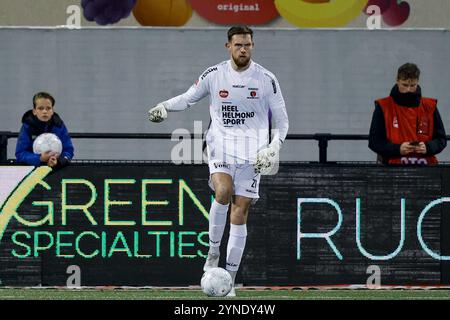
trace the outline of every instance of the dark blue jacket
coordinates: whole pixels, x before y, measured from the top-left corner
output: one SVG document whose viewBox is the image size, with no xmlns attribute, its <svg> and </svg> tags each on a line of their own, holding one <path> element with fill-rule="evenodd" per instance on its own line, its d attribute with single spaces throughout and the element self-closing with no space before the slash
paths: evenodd
<svg viewBox="0 0 450 320">
<path fill-rule="evenodd" d="M 52 117 L 49 121 L 45 122 L 40 121 L 32 112 L 32 110 L 28 110 L 22 117 L 22 125 L 17 142 L 15 155 L 18 163 L 21 163 L 36 166 L 44 165 L 46 163 L 41 163 L 40 159 L 40 155 L 33 152 L 33 143 L 36 137 L 43 133 L 53 133 L 58 136 L 62 143 L 63 149 L 58 161 L 58 167 L 66 165 L 71 161 L 74 155 L 74 148 L 68 131 L 64 123 L 57 113 L 54 113 Z"/>
</svg>

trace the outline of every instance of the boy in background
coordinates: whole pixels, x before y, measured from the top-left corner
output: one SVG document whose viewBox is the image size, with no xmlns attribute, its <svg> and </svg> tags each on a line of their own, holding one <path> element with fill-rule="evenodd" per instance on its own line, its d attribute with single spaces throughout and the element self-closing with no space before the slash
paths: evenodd
<svg viewBox="0 0 450 320">
<path fill-rule="evenodd" d="M 38 92 L 33 97 L 33 109 L 26 111 L 22 118 L 22 125 L 17 142 L 15 155 L 18 163 L 26 164 L 34 166 L 47 165 L 53 168 L 60 168 L 69 164 L 74 155 L 74 148 L 68 131 L 64 123 L 57 113 L 54 112 L 55 99 L 48 92 Z M 56 154 L 50 151 L 39 154 L 33 153 L 33 143 L 36 137 L 44 133 L 53 133 L 60 139 L 63 147 L 61 154 Z"/>
</svg>

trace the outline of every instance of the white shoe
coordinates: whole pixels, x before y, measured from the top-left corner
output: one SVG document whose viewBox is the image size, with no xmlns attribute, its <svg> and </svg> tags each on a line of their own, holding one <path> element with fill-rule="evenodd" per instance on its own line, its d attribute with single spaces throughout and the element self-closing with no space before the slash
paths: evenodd
<svg viewBox="0 0 450 320">
<path fill-rule="evenodd" d="M 205 272 L 213 268 L 219 267 L 218 266 L 220 254 L 216 254 L 208 253 L 208 255 L 204 265 L 203 270 Z"/>
<path fill-rule="evenodd" d="M 234 286 L 233 286 L 229 293 L 225 296 L 227 297 L 231 297 L 229 298 L 236 297 L 236 294 Z"/>
</svg>

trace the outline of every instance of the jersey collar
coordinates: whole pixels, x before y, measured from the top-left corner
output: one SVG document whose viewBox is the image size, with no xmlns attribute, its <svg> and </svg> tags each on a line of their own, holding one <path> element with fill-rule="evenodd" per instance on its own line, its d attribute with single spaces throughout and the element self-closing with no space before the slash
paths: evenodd
<svg viewBox="0 0 450 320">
<path fill-rule="evenodd" d="M 253 73 L 255 65 L 253 61 L 254 60 L 250 60 L 250 65 L 246 70 L 242 71 L 237 71 L 233 68 L 231 60 L 228 61 L 228 66 L 231 71 L 232 72 L 242 77 L 248 76 L 249 75 Z"/>
</svg>

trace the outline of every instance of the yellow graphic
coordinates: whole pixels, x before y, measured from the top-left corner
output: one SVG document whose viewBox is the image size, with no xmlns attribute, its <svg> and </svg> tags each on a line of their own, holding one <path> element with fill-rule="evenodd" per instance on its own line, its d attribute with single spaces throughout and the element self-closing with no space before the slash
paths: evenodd
<svg viewBox="0 0 450 320">
<path fill-rule="evenodd" d="M 143 26 L 182 26 L 188 22 L 192 15 L 192 8 L 187 0 L 138 0 L 133 10 L 133 14 L 137 21 Z"/>
<path fill-rule="evenodd" d="M 16 211 L 17 209 L 28 195 L 52 170 L 49 166 L 42 166 L 37 168 L 26 177 L 14 191 L 3 205 L 0 215 L 0 242 L 2 238 L 5 231 L 10 220 L 14 216 L 18 216 Z"/>
<path fill-rule="evenodd" d="M 368 0 L 275 0 L 276 7 L 282 17 L 291 23 L 299 27 L 340 27 L 346 25 L 360 15 Z"/>
</svg>

